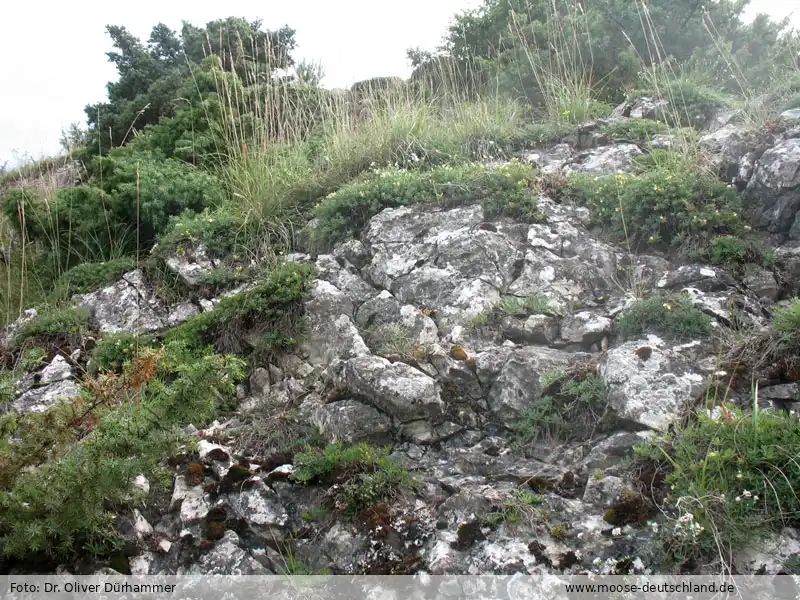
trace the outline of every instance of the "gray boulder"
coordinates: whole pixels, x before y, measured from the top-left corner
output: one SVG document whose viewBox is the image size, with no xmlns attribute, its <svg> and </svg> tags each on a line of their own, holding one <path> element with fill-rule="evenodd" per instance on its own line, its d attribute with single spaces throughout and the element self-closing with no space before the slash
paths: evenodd
<svg viewBox="0 0 800 600">
<path fill-rule="evenodd" d="M 345 361 L 340 374 L 336 379 L 337 384 L 357 397 L 367 399 L 383 412 L 403 422 L 435 417 L 441 414 L 444 408 L 435 379 L 404 363 L 391 363 L 387 360 L 376 356 L 359 356 Z"/>
<path fill-rule="evenodd" d="M 656 336 L 651 335 L 645 340 L 628 342 L 608 351 L 600 365 L 600 373 L 609 389 L 609 402 L 620 418 L 644 427 L 665 431 L 669 425 L 677 421 L 683 413 L 704 391 L 707 383 L 706 378 L 695 370 L 691 354 L 682 346 L 670 347 Z"/>
<path fill-rule="evenodd" d="M 765 152 L 757 163 L 752 177 L 744 194 L 744 198 L 748 216 L 755 225 L 768 231 L 795 240 L 800 240 L 800 219 L 797 215 L 800 208 L 800 137 L 782 141 Z"/>
<path fill-rule="evenodd" d="M 94 292 L 73 297 L 80 305 L 88 308 L 100 331 L 104 333 L 133 332 L 150 332 L 162 329 L 165 325 L 164 309 L 144 282 L 141 271 L 136 270 L 124 275 L 120 281 L 110 286 Z"/>
<path fill-rule="evenodd" d="M 633 159 L 643 154 L 642 150 L 637 145 L 624 143 L 615 145 L 601 147 L 590 151 L 577 157 L 574 162 L 570 163 L 566 168 L 567 172 L 583 173 L 599 175 L 608 175 L 620 172 L 632 172 L 634 165 Z"/>
<path fill-rule="evenodd" d="M 330 442 L 341 441 L 348 444 L 352 444 L 362 441 L 367 441 L 373 444 L 382 445 L 389 442 L 391 429 L 391 420 L 386 416 L 373 407 L 354 400 L 344 400 L 315 407 L 311 415 L 311 422 L 325 439 Z"/>
</svg>

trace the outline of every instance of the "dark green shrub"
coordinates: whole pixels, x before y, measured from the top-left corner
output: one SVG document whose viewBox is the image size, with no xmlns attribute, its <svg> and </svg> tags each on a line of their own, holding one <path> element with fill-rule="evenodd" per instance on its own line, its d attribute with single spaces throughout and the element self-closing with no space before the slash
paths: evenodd
<svg viewBox="0 0 800 600">
<path fill-rule="evenodd" d="M 705 338 L 710 336 L 713 319 L 695 307 L 688 296 L 682 294 L 678 295 L 662 296 L 658 295 L 638 301 L 626 309 L 617 320 L 616 325 L 619 332 L 624 338 L 631 338 L 650 332 L 662 334 L 678 340 L 690 340 L 698 338 Z"/>
<path fill-rule="evenodd" d="M 121 538 L 115 527 L 114 506 L 132 503 L 131 482 L 138 473 L 150 474 L 164 458 L 174 452 L 181 438 L 175 428 L 191 422 L 199 426 L 212 418 L 221 399 L 235 399 L 236 384 L 245 376 L 242 362 L 232 357 L 194 354 L 177 344 L 170 344 L 161 351 L 148 354 L 121 375 L 104 376 L 86 383 L 85 390 L 75 401 L 58 403 L 45 412 L 14 415 L 0 421 L 0 554 L 25 559 L 41 553 L 61 559 L 73 557 L 77 554 L 108 554 Z M 13 434 L 19 439 L 15 444 L 7 442 Z"/>
<path fill-rule="evenodd" d="M 37 342 L 44 342 L 65 338 L 69 339 L 87 331 L 89 327 L 90 314 L 86 307 L 66 307 L 43 312 L 22 324 L 16 332 L 13 338 L 13 345 L 18 348 L 29 339 L 35 338 Z"/>
<path fill-rule="evenodd" d="M 151 241 L 166 228 L 170 217 L 181 214 L 188 210 L 198 212 L 207 207 L 214 207 L 222 198 L 222 190 L 219 182 L 214 176 L 187 163 L 173 159 L 165 159 L 156 154 L 129 151 L 125 148 L 111 152 L 109 156 L 101 159 L 96 171 L 103 171 L 102 187 L 111 199 L 116 222 L 137 224 L 140 240 L 145 243 Z"/>
<path fill-rule="evenodd" d="M 30 240 L 42 243 L 58 256 L 62 264 L 100 260 L 137 251 L 137 246 L 149 247 L 157 235 L 164 231 L 171 216 L 179 215 L 188 210 L 197 212 L 219 203 L 222 198 L 222 188 L 217 179 L 208 173 L 176 159 L 168 159 L 146 152 L 132 152 L 129 147 L 113 151 L 108 157 L 98 158 L 93 171 L 98 175 L 87 185 L 58 189 L 50 202 L 44 202 L 28 191 L 13 194 L 3 199 L 3 211 L 13 224 L 20 230 L 19 208 L 24 204 L 26 237 Z"/>
<path fill-rule="evenodd" d="M 169 228 L 160 238 L 152 252 L 153 256 L 166 258 L 176 253 L 180 254 L 202 245 L 210 258 L 221 259 L 240 258 L 253 249 L 258 240 L 259 224 L 255 219 L 247 219 L 242 213 L 231 208 L 222 208 L 217 210 L 207 210 L 199 214 L 186 213 L 172 219 Z"/>
<path fill-rule="evenodd" d="M 167 339 L 178 339 L 197 349 L 212 345 L 218 350 L 227 353 L 267 356 L 293 345 L 302 330 L 303 301 L 309 291 L 314 271 L 313 266 L 296 263 L 285 263 L 277 266 L 252 289 L 224 299 L 212 310 L 197 315 L 167 333 Z"/>
<path fill-rule="evenodd" d="M 141 349 L 154 347 L 154 339 L 150 336 L 142 336 L 125 332 L 105 335 L 96 345 L 91 357 L 101 370 L 119 372 Z"/>
<path fill-rule="evenodd" d="M 693 248 L 704 248 L 713 237 L 744 231 L 741 202 L 736 191 L 719 181 L 706 178 L 686 171 L 659 168 L 637 176 L 625 174 L 596 177 L 581 174 L 569 176 L 563 193 L 578 203 L 590 207 L 593 223 L 602 226 L 614 240 L 628 241 L 635 246 L 653 245 L 677 248 L 679 252 L 686 252 Z"/>
<path fill-rule="evenodd" d="M 67 299 L 74 294 L 88 293 L 115 283 L 125 273 L 134 269 L 136 264 L 134 259 L 126 257 L 109 261 L 86 263 L 73 267 L 61 275 L 56 282 L 51 296 L 55 299 Z"/>
<path fill-rule="evenodd" d="M 636 449 L 639 460 L 656 465 L 656 471 L 667 472 L 662 489 L 655 492 L 656 497 L 666 494 L 665 505 L 674 519 L 663 526 L 660 533 L 662 550 L 667 561 L 682 567 L 718 557 L 719 548 L 734 550 L 752 546 L 769 533 L 800 525 L 800 466 L 796 459 L 800 449 L 800 430 L 796 417 L 768 412 L 745 415 L 737 409 L 724 409 L 720 418 L 714 419 L 701 415 L 685 429 Z"/>
<path fill-rule="evenodd" d="M 713 264 L 725 267 L 735 274 L 740 275 L 744 274 L 745 267 L 749 265 L 768 266 L 772 264 L 773 256 L 761 243 L 731 235 L 724 235 L 711 238 L 703 257 Z"/>
<path fill-rule="evenodd" d="M 42 198 L 30 190 L 12 190 L 2 199 L 2 209 L 12 226 L 30 241 L 40 243 L 50 253 L 52 263 L 66 266 L 80 262 L 107 259 L 131 249 L 135 220 L 115 216 L 112 201 L 101 189 L 87 185 L 57 189 L 52 198 Z M 24 222 L 18 217 L 24 213 Z"/>
<path fill-rule="evenodd" d="M 329 247 L 340 241 L 358 234 L 372 217 L 386 208 L 394 208 L 411 204 L 436 202 L 441 206 L 456 206 L 479 201 L 483 203 L 486 219 L 504 216 L 528 222 L 538 222 L 544 219 L 536 207 L 536 199 L 529 189 L 534 180 L 535 174 L 533 167 L 516 162 L 496 168 L 473 164 L 446 165 L 427 171 L 409 171 L 402 169 L 389 169 L 370 173 L 330 194 L 316 206 L 315 211 L 319 224 L 315 231 L 316 243 L 322 247 Z"/>
<path fill-rule="evenodd" d="M 411 486 L 413 482 L 407 470 L 393 460 L 388 456 L 389 448 L 377 448 L 363 442 L 352 446 L 344 447 L 340 441 L 322 449 L 309 447 L 306 451 L 296 454 L 294 458 L 297 469 L 291 478 L 305 483 L 318 482 L 337 487 L 333 500 L 334 505 L 351 513 L 356 512 L 387 500 L 403 488 Z"/>
</svg>

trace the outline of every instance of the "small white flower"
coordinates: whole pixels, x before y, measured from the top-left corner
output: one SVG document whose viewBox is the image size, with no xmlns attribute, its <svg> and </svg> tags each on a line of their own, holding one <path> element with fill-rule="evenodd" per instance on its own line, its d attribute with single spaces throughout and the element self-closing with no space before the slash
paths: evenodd
<svg viewBox="0 0 800 600">
<path fill-rule="evenodd" d="M 754 501 L 758 501 L 758 496 L 756 495 L 753 496 L 753 501 L 756 502 Z"/>
<path fill-rule="evenodd" d="M 617 537 L 622 535 L 622 529 L 619 527 L 615 527 L 612 531 L 612 536 L 613 536 Z"/>
<path fill-rule="evenodd" d="M 740 496 L 736 496 L 735 501 L 738 503 L 740 503 L 742 500 Z"/>
<path fill-rule="evenodd" d="M 738 479 L 742 479 L 743 477 L 743 476 L 741 472 L 742 471 L 738 471 L 736 477 Z"/>
<path fill-rule="evenodd" d="M 752 497 L 752 493 L 750 491 L 746 490 L 744 490 L 742 494 L 745 498 L 750 498 Z"/>
<path fill-rule="evenodd" d="M 576 537 L 577 537 L 577 539 L 581 540 L 585 539 L 585 532 L 579 532 Z"/>
</svg>

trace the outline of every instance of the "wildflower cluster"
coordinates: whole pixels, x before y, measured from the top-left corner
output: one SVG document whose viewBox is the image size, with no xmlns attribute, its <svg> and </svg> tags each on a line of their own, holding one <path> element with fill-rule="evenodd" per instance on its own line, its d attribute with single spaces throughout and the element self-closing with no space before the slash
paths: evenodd
<svg viewBox="0 0 800 600">
<path fill-rule="evenodd" d="M 578 203 L 590 208 L 593 222 L 602 227 L 615 239 L 628 240 L 632 243 L 681 247 L 688 243 L 703 247 L 716 235 L 743 232 L 740 201 L 735 191 L 726 187 L 724 183 L 687 172 L 662 168 L 656 168 L 638 175 L 620 173 L 600 177 L 577 174 L 569 176 L 564 193 Z"/>
</svg>

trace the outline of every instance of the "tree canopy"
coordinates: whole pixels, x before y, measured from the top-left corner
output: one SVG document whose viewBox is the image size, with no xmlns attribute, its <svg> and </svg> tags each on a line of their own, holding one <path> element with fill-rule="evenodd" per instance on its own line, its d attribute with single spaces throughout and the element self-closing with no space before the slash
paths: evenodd
<svg viewBox="0 0 800 600">
<path fill-rule="evenodd" d="M 565 64 L 584 71 L 600 89 L 601 96 L 618 100 L 626 85 L 634 85 L 643 66 L 670 59 L 679 67 L 702 68 L 705 74 L 715 78 L 714 83 L 730 88 L 740 85 L 742 79 L 755 88 L 772 75 L 763 65 L 772 64 L 776 68 L 790 65 L 793 57 L 787 42 L 788 20 L 776 22 L 762 14 L 748 25 L 741 20 L 750 0 L 720 0 L 702 3 L 697 0 L 603 0 L 581 3 L 569 0 L 484 0 L 483 6 L 456 16 L 437 54 L 409 50 L 409 57 L 419 73 L 430 71 L 432 63 L 445 57 L 456 64 L 470 64 L 469 73 L 489 69 L 499 77 L 503 86 L 513 93 L 535 100 L 537 86 L 531 73 L 534 64 Z M 742 72 L 732 76 L 729 62 L 734 62 Z"/>
<path fill-rule="evenodd" d="M 147 41 L 143 42 L 122 26 L 111 25 L 106 28 L 115 49 L 107 53 L 108 60 L 115 65 L 119 75 L 118 81 L 107 83 L 108 101 L 89 105 L 85 108 L 89 127 L 87 146 L 91 152 L 107 153 L 109 149 L 129 142 L 137 130 L 159 122 L 160 118 L 175 116 L 177 106 L 188 103 L 192 105 L 204 99 L 203 94 L 209 92 L 209 81 L 202 81 L 204 90 L 191 79 L 192 71 L 212 55 L 219 57 L 227 68 L 234 70 L 242 81 L 253 83 L 270 81 L 276 71 L 290 67 L 294 64 L 291 54 L 295 47 L 294 30 L 286 26 L 276 31 L 264 31 L 260 20 L 249 22 L 242 18 L 231 17 L 210 22 L 204 27 L 196 27 L 185 21 L 179 34 L 161 22 L 154 26 Z"/>
</svg>

